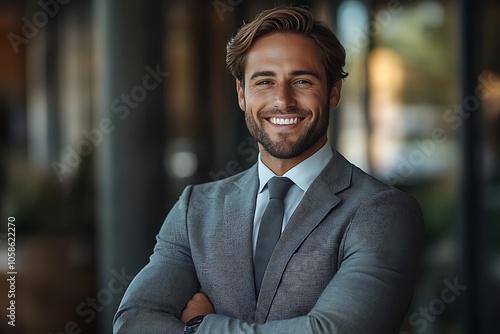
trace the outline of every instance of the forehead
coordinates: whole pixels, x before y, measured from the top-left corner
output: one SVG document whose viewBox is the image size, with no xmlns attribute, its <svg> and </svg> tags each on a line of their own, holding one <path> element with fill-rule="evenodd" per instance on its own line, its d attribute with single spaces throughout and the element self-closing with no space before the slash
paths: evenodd
<svg viewBox="0 0 500 334">
<path fill-rule="evenodd" d="M 291 33 L 275 33 L 261 37 L 256 40 L 246 55 L 245 72 L 245 76 L 251 75 L 251 72 L 258 71 L 279 71 L 308 70 L 315 71 L 322 75 L 324 74 L 324 68 L 320 49 L 312 39 L 308 37 Z"/>
</svg>

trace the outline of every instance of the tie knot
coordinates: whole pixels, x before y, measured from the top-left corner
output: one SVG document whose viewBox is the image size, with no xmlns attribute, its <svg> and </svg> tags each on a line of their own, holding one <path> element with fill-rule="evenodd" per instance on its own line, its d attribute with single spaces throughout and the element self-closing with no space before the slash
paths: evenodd
<svg viewBox="0 0 500 334">
<path fill-rule="evenodd" d="M 285 177 L 272 177 L 268 182 L 269 194 L 269 198 L 278 198 L 282 200 L 286 197 L 286 195 L 290 188 L 294 183 L 289 178 Z"/>
</svg>

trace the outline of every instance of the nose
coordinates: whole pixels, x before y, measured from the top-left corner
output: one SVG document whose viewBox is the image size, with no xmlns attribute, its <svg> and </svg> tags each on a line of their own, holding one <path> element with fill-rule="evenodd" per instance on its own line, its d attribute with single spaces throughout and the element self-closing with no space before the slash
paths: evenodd
<svg viewBox="0 0 500 334">
<path fill-rule="evenodd" d="M 293 94 L 292 88 L 287 84 L 279 84 L 276 88 L 276 92 L 275 96 L 274 103 L 275 108 L 281 109 L 283 110 L 289 107 L 294 106 L 295 106 L 295 100 Z"/>
</svg>

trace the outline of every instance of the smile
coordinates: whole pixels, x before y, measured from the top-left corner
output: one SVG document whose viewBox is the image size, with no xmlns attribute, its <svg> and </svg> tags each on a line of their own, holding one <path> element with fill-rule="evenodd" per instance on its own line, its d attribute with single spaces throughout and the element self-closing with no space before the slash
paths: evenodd
<svg viewBox="0 0 500 334">
<path fill-rule="evenodd" d="M 299 119 L 298 117 L 294 118 L 282 118 L 272 117 L 268 120 L 272 123 L 278 125 L 289 125 L 298 123 Z"/>
</svg>

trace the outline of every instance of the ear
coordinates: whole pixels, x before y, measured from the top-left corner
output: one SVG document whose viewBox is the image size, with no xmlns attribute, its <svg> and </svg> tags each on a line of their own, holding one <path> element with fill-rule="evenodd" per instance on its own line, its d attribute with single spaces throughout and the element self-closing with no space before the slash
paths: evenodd
<svg viewBox="0 0 500 334">
<path fill-rule="evenodd" d="M 236 87 L 238 99 L 238 103 L 241 110 L 244 111 L 246 110 L 245 101 L 245 96 L 244 89 L 241 84 L 241 81 L 237 79 L 236 82 Z"/>
<path fill-rule="evenodd" d="M 341 95 L 342 85 L 343 82 L 342 79 L 338 79 L 332 86 L 330 93 L 330 109 L 335 109 L 338 105 L 341 99 Z"/>
</svg>

